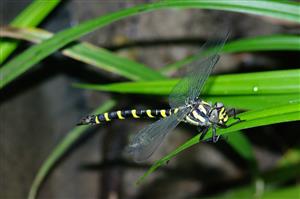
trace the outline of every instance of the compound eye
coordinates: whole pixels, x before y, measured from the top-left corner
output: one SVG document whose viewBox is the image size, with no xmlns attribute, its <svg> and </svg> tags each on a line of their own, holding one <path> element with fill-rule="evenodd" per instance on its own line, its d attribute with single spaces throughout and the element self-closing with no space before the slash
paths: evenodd
<svg viewBox="0 0 300 199">
<path fill-rule="evenodd" d="M 216 106 L 217 108 L 221 108 L 224 107 L 223 103 L 219 102 L 217 102 Z"/>
<path fill-rule="evenodd" d="M 217 110 L 213 110 L 210 115 L 210 119 L 211 121 L 216 122 L 218 121 L 218 114 Z"/>
</svg>

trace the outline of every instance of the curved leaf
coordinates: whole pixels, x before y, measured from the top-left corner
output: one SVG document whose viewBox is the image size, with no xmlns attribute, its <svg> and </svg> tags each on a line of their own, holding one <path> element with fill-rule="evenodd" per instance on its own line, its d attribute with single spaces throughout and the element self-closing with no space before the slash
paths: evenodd
<svg viewBox="0 0 300 199">
<path fill-rule="evenodd" d="M 290 104 L 280 106 L 276 106 L 271 108 L 259 110 L 250 111 L 239 114 L 238 117 L 245 121 L 234 125 L 228 128 L 222 129 L 217 130 L 218 135 L 224 135 L 224 134 L 244 129 L 256 127 L 266 125 L 285 122 L 294 121 L 300 120 L 300 103 L 296 103 Z M 137 183 L 141 183 L 144 179 L 158 168 L 163 165 L 173 157 L 182 151 L 200 142 L 199 141 L 200 135 L 198 134 L 192 138 L 164 157 L 158 161 L 139 179 Z M 205 137 L 206 138 L 211 137 L 211 129 Z M 229 124 L 235 121 L 234 119 L 230 119 Z"/>
<path fill-rule="evenodd" d="M 98 47 L 92 44 L 85 42 L 74 42 L 66 48 L 62 50 L 62 54 L 63 54 L 76 60 L 78 60 L 96 67 L 101 69 L 107 71 L 120 75 L 127 78 L 131 80 L 151 80 L 155 75 L 162 78 L 161 74 L 144 65 L 134 61 L 119 56 L 103 48 Z M 0 31 L 0 36 L 4 36 L 12 38 L 24 39 L 35 43 L 39 43 L 47 39 L 52 38 L 53 34 L 44 30 L 40 29 L 28 28 L 21 28 L 5 27 Z"/>
<path fill-rule="evenodd" d="M 11 25 L 15 27 L 32 27 L 37 26 L 61 1 L 57 0 L 46 1 L 44 0 L 35 0 L 18 15 L 10 24 Z M 4 39 L 1 38 L 0 42 L 1 52 L 0 60 L 0 64 L 2 64 L 10 54 L 14 51 L 18 44 L 18 42 L 16 41 L 8 41 Z"/>
<path fill-rule="evenodd" d="M 235 149 L 239 154 L 242 157 L 246 160 L 251 168 L 252 169 L 256 172 L 257 168 L 255 157 L 252 146 L 250 142 L 244 134 L 241 133 L 243 132 L 233 132 L 235 133 L 230 133 L 226 136 L 228 136 L 228 139 L 226 139 L 226 142 L 231 145 L 231 147 Z"/>
<path fill-rule="evenodd" d="M 212 102 L 221 101 L 227 106 L 242 109 L 256 109 L 269 107 L 276 104 L 277 105 L 286 104 L 292 102 L 300 102 L 300 72 L 299 68 L 294 70 L 288 70 L 265 72 L 250 73 L 227 75 L 221 75 L 209 78 L 202 92 L 201 97 L 206 100 Z M 178 80 L 172 80 L 148 81 L 117 83 L 104 85 L 92 84 L 75 84 L 75 87 L 94 90 L 115 92 L 124 93 L 144 94 L 155 95 L 168 95 L 172 88 Z"/>
<path fill-rule="evenodd" d="M 37 193 L 41 184 L 54 166 L 55 164 L 67 151 L 80 137 L 86 133 L 88 128 L 90 128 L 90 126 L 80 126 L 69 132 L 63 140 L 58 144 L 47 158 L 39 169 L 30 188 L 30 193 L 29 191 L 28 199 L 32 199 L 36 198 Z M 93 112 L 94 114 L 103 112 L 107 111 L 112 108 L 115 104 L 115 101 L 111 100 L 105 103 L 99 107 Z"/>
<path fill-rule="evenodd" d="M 66 30 L 59 32 L 53 37 L 41 43 L 30 48 L 9 62 L 0 69 L 1 78 L 0 85 L 0 89 L 28 70 L 34 65 L 52 53 L 58 50 L 67 44 L 94 30 L 126 17 L 149 11 L 168 8 L 193 8 L 216 9 L 255 14 L 268 16 L 299 22 L 300 20 L 300 15 L 298 11 L 299 5 L 295 3 L 291 3 L 286 1 L 266 0 L 241 1 L 231 0 L 219 0 L 215 1 L 201 0 L 190 0 L 182 1 L 170 0 L 155 3 L 140 5 L 126 9 L 94 19 L 88 21 Z M 154 76 L 154 79 L 160 77 Z"/>
<path fill-rule="evenodd" d="M 292 70 L 285 70 L 265 72 L 246 73 L 240 74 L 221 75 L 209 78 L 202 92 L 202 95 L 248 95 L 277 94 L 300 93 L 300 69 L 294 69 Z M 105 85 L 91 84 L 75 84 L 76 87 L 80 88 L 104 91 L 123 93 L 145 94 L 158 95 L 165 95 L 169 94 L 171 90 L 178 80 L 171 80 L 145 81 L 137 82 L 130 82 L 109 84 Z"/>
<path fill-rule="evenodd" d="M 300 37 L 297 35 L 265 35 L 263 36 L 258 36 L 250 38 L 245 38 L 233 41 L 226 43 L 220 53 L 238 53 L 242 52 L 261 51 L 280 51 L 278 50 L 300 51 Z M 163 67 L 160 71 L 164 73 L 168 73 L 176 70 L 180 68 L 189 63 L 198 57 L 198 55 L 193 55 L 176 62 Z M 209 49 L 201 53 L 209 52 Z"/>
<path fill-rule="evenodd" d="M 62 50 L 63 54 L 72 58 L 92 65 L 96 67 L 122 76 L 132 80 L 151 80 L 151 74 L 157 73 L 156 72 L 141 64 L 128 59 L 117 56 L 109 51 L 86 42 L 79 43 L 73 44 Z M 259 37 L 242 39 L 226 43 L 222 51 L 231 53 L 236 52 L 248 51 L 271 50 L 300 50 L 300 37 L 295 35 L 269 35 Z M 20 28 L 6 27 L 1 29 L 0 36 L 3 37 L 7 37 L 27 40 L 35 43 L 39 43 L 47 39 L 51 38 L 53 34 L 45 30 L 34 28 Z M 194 57 L 178 61 L 174 64 L 162 68 L 162 71 L 172 70 L 177 69 L 187 63 Z"/>
<path fill-rule="evenodd" d="M 292 103 L 300 102 L 300 98 L 299 97 L 300 93 L 294 93 L 292 94 L 284 94 L 276 95 L 278 94 L 270 95 L 252 95 L 222 96 L 223 95 L 217 96 L 213 96 L 203 97 L 206 101 L 211 102 L 220 102 L 224 103 L 227 107 L 233 107 L 237 109 L 242 109 L 246 110 L 253 109 L 260 109 L 265 108 L 276 105 L 281 105 L 285 104 Z"/>
<path fill-rule="evenodd" d="M 224 47 L 221 52 L 230 53 L 234 53 L 248 51 L 266 51 L 273 50 L 271 51 L 278 50 L 291 50 L 300 51 L 300 36 L 298 35 L 266 35 L 262 36 L 259 36 L 251 38 L 245 38 L 234 41 L 228 42 Z"/>
</svg>

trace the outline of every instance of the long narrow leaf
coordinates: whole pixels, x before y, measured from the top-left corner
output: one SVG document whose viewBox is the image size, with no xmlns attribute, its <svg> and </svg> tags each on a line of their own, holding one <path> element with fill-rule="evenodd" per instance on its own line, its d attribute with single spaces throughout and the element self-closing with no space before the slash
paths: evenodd
<svg viewBox="0 0 300 199">
<path fill-rule="evenodd" d="M 245 121 L 237 124 L 225 129 L 218 129 L 218 134 L 221 135 L 232 132 L 244 129 L 272 124 L 300 120 L 300 103 L 290 104 L 281 106 L 277 106 L 267 109 L 258 110 L 246 112 L 239 115 L 240 118 Z M 169 160 L 176 155 L 182 151 L 200 142 L 199 141 L 200 135 L 198 134 L 161 159 L 154 164 L 138 181 L 140 184 L 144 179 L 158 168 L 163 165 Z M 205 137 L 205 138 L 209 138 L 211 135 L 211 129 Z M 229 122 L 229 124 L 234 121 L 232 118 Z"/>
<path fill-rule="evenodd" d="M 278 164 L 279 168 L 281 166 L 287 166 L 291 164 L 299 163 L 300 165 L 300 149 L 299 147 L 297 148 L 292 148 L 287 151 L 282 157 L 279 161 Z"/>
<path fill-rule="evenodd" d="M 231 41 L 225 44 L 223 48 L 220 53 L 237 53 L 241 52 L 262 51 L 277 51 L 279 50 L 300 51 L 300 37 L 297 35 L 265 35 L 263 36 L 259 36 L 251 38 L 245 38 L 234 41 Z M 197 59 L 198 55 L 193 55 L 191 56 L 176 62 L 163 67 L 160 71 L 164 73 L 168 73 L 176 70 L 196 59 Z M 205 51 L 201 53 L 205 53 Z"/>
<path fill-rule="evenodd" d="M 211 9 L 221 10 L 236 11 L 243 13 L 247 13 L 266 16 L 270 16 L 275 18 L 288 20 L 300 23 L 299 12 L 299 4 L 295 2 L 288 1 L 268 0 L 254 0 L 248 1 L 226 0 L 213 0 L 215 1 L 207 0 L 188 0 L 184 1 L 180 0 L 166 0 L 165 2 L 170 5 L 174 5 L 180 7 L 187 7 Z"/>
<path fill-rule="evenodd" d="M 276 167 L 276 168 L 269 171 L 263 174 L 265 175 L 261 176 L 263 177 L 266 183 L 276 182 L 280 182 L 282 183 L 290 181 L 292 179 L 296 179 L 298 175 L 299 177 L 300 175 L 300 163 L 298 160 L 298 162 L 286 165 L 281 165 Z"/>
<path fill-rule="evenodd" d="M 257 172 L 257 167 L 255 158 L 252 146 L 250 142 L 244 134 L 241 133 L 243 132 L 235 132 L 227 135 L 228 137 L 228 139 L 226 139 L 226 142 L 232 146 L 239 154 L 242 157 L 247 161 L 250 167 L 253 171 L 253 172 Z"/>
<path fill-rule="evenodd" d="M 63 54 L 74 59 L 78 60 L 96 67 L 122 76 L 127 78 L 131 80 L 147 80 L 158 79 L 158 77 L 164 78 L 161 74 L 144 65 L 134 61 L 118 56 L 103 48 L 98 47 L 92 44 L 85 42 L 75 43 L 68 46 L 68 48 L 62 50 Z M 20 29 L 16 28 L 6 27 L 1 30 L 0 36 L 7 36 L 13 38 L 24 39 L 35 43 L 39 43 L 47 39 L 52 38 L 53 34 L 44 30 L 38 29 L 28 28 L 24 28 Z"/>
<path fill-rule="evenodd" d="M 240 40 L 230 42 L 226 44 L 222 50 L 222 52 L 229 53 L 233 53 L 247 51 L 266 51 L 283 50 L 300 51 L 300 36 L 298 35 L 265 35 L 263 36 L 259 36 L 251 38 L 240 39 Z"/>
<path fill-rule="evenodd" d="M 300 69 L 296 69 L 292 70 L 286 70 L 266 72 L 261 72 L 215 76 L 208 79 L 202 92 L 202 95 L 248 95 L 277 94 L 300 93 Z M 144 94 L 159 95 L 165 95 L 169 94 L 171 90 L 178 80 L 173 79 L 173 80 L 146 81 L 140 82 L 135 82 L 117 83 L 104 85 L 90 84 L 75 84 L 76 87 L 95 90 L 104 91 L 124 93 Z"/>
<path fill-rule="evenodd" d="M 265 108 L 276 105 L 281 105 L 291 103 L 300 102 L 300 98 L 299 97 L 300 93 L 292 93 L 294 94 L 266 95 L 240 95 L 234 96 L 236 95 L 228 96 L 221 95 L 219 96 L 205 96 L 203 97 L 206 101 L 211 102 L 220 102 L 224 103 L 227 107 L 233 107 L 239 109 L 249 110 L 254 109 L 260 109 Z"/>
<path fill-rule="evenodd" d="M 254 187 L 250 186 L 246 186 L 241 188 L 237 188 L 222 194 L 212 197 L 215 199 L 223 199 L 242 198 L 247 198 L 252 199 L 256 198 L 263 199 L 292 199 L 299 198 L 299 193 L 300 185 L 295 185 L 297 186 L 293 186 L 276 189 L 270 190 L 266 190 L 258 195 L 257 194 Z"/>
<path fill-rule="evenodd" d="M 300 69 L 288 70 L 242 74 L 226 75 L 221 75 L 213 77 L 210 77 L 203 90 L 201 96 L 204 99 L 212 102 L 221 101 L 229 107 L 233 107 L 241 109 L 256 109 L 269 107 L 276 104 L 277 105 L 300 101 Z M 160 81 L 151 81 L 118 83 L 105 85 L 83 84 L 75 84 L 76 87 L 94 90 L 127 93 L 157 95 L 168 95 L 172 88 L 178 80 L 162 80 Z"/>
<path fill-rule="evenodd" d="M 115 55 L 104 49 L 85 42 L 73 44 L 67 48 L 62 50 L 63 54 L 72 58 L 92 65 L 100 68 L 123 76 L 133 80 L 151 80 L 155 73 L 160 75 L 142 64 Z M 253 38 L 248 38 L 230 42 L 225 45 L 222 51 L 234 53 L 235 52 L 249 51 L 270 50 L 300 50 L 300 37 L 295 35 L 270 35 L 266 36 L 262 36 Z M 7 27 L 1 29 L 0 36 L 3 37 L 7 37 L 27 40 L 35 43 L 39 43 L 47 39 L 51 38 L 53 34 L 44 30 L 35 28 L 17 28 Z M 165 67 L 160 71 L 167 71 L 177 69 L 193 59 L 193 57 L 187 59 L 181 60 L 171 65 Z"/>
<path fill-rule="evenodd" d="M 16 17 L 10 24 L 11 25 L 15 27 L 34 27 L 41 23 L 41 21 L 62 1 L 56 0 L 47 0 L 49 1 L 41 0 L 35 0 Z M 0 60 L 0 64 L 2 64 L 6 59 L 14 50 L 17 46 L 18 45 L 18 41 L 6 40 L 1 38 L 0 43 L 1 53 Z"/>
<path fill-rule="evenodd" d="M 291 198 L 299 198 L 300 196 L 300 186 L 299 184 L 297 185 L 291 186 L 284 188 L 279 189 L 272 191 L 266 192 L 262 195 L 261 199 L 269 199 L 286 198 L 284 199 Z"/>
<path fill-rule="evenodd" d="M 68 133 L 66 137 L 59 143 L 47 158 L 42 165 L 37 173 L 31 186 L 30 191 L 28 197 L 28 199 L 32 199 L 36 198 L 37 193 L 41 184 L 54 166 L 55 164 L 67 151 L 86 131 L 91 126 L 82 126 L 76 128 Z M 115 101 L 111 100 L 105 103 L 99 107 L 95 110 L 94 114 L 107 111 L 112 108 L 115 104 Z"/>
<path fill-rule="evenodd" d="M 252 178 L 256 180 L 259 175 L 257 162 L 255 156 L 253 149 L 253 148 L 250 141 L 241 131 L 237 131 L 237 132 L 228 133 L 226 141 L 247 163 L 248 167 L 251 172 Z"/>
<path fill-rule="evenodd" d="M 219 0 L 215 1 L 195 0 L 178 1 L 174 0 L 169 0 L 150 4 L 140 5 L 126 9 L 88 21 L 69 29 L 59 32 L 53 37 L 29 49 L 9 62 L 0 69 L 1 78 L 0 85 L 0 89 L 28 70 L 33 66 L 46 57 L 69 43 L 94 30 L 126 17 L 149 11 L 166 8 L 195 8 L 214 9 L 225 10 L 269 16 L 298 22 L 300 21 L 300 15 L 298 11 L 299 5 L 295 3 L 291 3 L 286 1 L 266 0 L 241 1 L 231 0 Z"/>
</svg>

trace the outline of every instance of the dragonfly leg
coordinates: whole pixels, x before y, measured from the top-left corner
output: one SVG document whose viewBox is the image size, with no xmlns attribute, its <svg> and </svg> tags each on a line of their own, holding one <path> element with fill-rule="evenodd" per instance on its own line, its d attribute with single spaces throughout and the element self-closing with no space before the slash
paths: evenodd
<svg viewBox="0 0 300 199">
<path fill-rule="evenodd" d="M 213 143 L 216 143 L 218 141 L 220 136 L 217 136 L 216 131 L 216 127 L 214 126 L 212 126 L 212 139 Z"/>
<path fill-rule="evenodd" d="M 206 134 L 207 134 L 209 127 L 205 126 L 207 127 L 199 126 L 197 128 L 198 130 L 201 134 L 199 140 L 200 141 L 202 141 Z"/>
<path fill-rule="evenodd" d="M 238 120 L 234 122 L 229 125 L 223 124 L 218 124 L 219 127 L 223 128 L 227 128 L 239 123 L 244 121 L 246 120 L 239 120 L 241 119 Z"/>
<path fill-rule="evenodd" d="M 227 112 L 229 116 L 233 116 L 233 118 L 237 120 L 237 122 L 245 121 L 246 120 L 241 120 L 238 116 L 237 118 L 236 109 L 232 108 L 233 109 L 229 109 Z"/>
</svg>

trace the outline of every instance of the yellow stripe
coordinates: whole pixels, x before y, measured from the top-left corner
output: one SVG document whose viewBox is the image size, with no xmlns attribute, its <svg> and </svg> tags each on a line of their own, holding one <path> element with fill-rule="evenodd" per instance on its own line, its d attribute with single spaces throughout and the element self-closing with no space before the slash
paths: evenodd
<svg viewBox="0 0 300 199">
<path fill-rule="evenodd" d="M 223 106 L 220 111 L 221 114 L 224 114 L 225 108 Z"/>
<path fill-rule="evenodd" d="M 222 107 L 219 113 L 219 120 L 222 120 L 224 117 L 224 113 L 225 109 L 226 108 Z"/>
<path fill-rule="evenodd" d="M 122 120 L 120 119 L 126 119 L 121 115 L 121 111 L 117 111 L 117 112 L 118 119 Z"/>
<path fill-rule="evenodd" d="M 139 118 L 141 117 L 136 114 L 136 110 L 131 110 L 132 116 L 135 118 Z"/>
<path fill-rule="evenodd" d="M 167 118 L 166 114 L 166 110 L 160 110 L 160 112 L 161 116 L 165 118 L 166 116 Z"/>
<path fill-rule="evenodd" d="M 174 113 L 177 113 L 179 109 L 177 108 L 175 108 L 174 111 Z"/>
<path fill-rule="evenodd" d="M 198 108 L 205 114 L 207 114 L 207 112 L 205 108 L 204 109 L 203 105 L 199 105 Z"/>
<path fill-rule="evenodd" d="M 219 120 L 222 120 L 224 118 L 223 114 L 220 113 L 219 116 Z"/>
<path fill-rule="evenodd" d="M 227 116 L 226 114 L 223 120 L 225 122 L 227 122 L 228 118 L 228 114 Z"/>
<path fill-rule="evenodd" d="M 187 116 L 185 118 L 188 123 L 189 121 L 189 123 L 197 126 L 199 123 L 189 118 L 191 117 Z"/>
<path fill-rule="evenodd" d="M 210 104 L 204 101 L 201 101 L 202 104 L 205 104 L 210 106 Z"/>
<path fill-rule="evenodd" d="M 104 113 L 104 117 L 106 121 L 110 121 L 110 118 L 108 117 L 108 113 Z"/>
<path fill-rule="evenodd" d="M 145 111 L 147 112 L 145 113 L 149 116 L 147 117 L 154 118 L 153 114 L 152 116 L 151 114 L 151 110 L 149 109 Z"/>
<path fill-rule="evenodd" d="M 205 120 L 202 116 L 198 114 L 196 110 L 192 111 L 193 116 L 197 119 L 202 122 L 205 122 Z"/>
<path fill-rule="evenodd" d="M 95 115 L 95 120 L 96 124 L 99 124 L 100 122 L 97 115 L 96 117 Z"/>
</svg>

